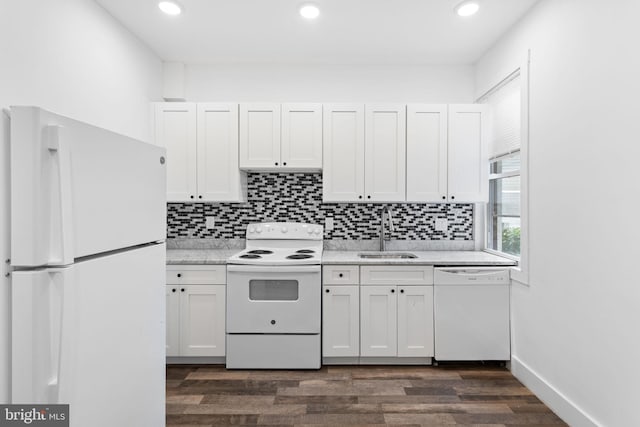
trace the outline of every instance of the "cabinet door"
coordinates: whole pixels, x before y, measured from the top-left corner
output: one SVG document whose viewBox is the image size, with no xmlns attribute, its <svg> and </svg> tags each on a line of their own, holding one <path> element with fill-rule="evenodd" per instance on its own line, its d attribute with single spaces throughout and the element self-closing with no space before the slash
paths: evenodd
<svg viewBox="0 0 640 427">
<path fill-rule="evenodd" d="M 359 286 L 355 285 L 345 286 L 337 285 L 339 286 L 323 286 L 323 293 L 322 337 L 323 347 L 322 353 L 324 357 L 350 357 L 359 355 Z"/>
<path fill-rule="evenodd" d="M 180 320 L 179 313 L 180 289 L 178 285 L 168 285 L 165 287 L 166 293 L 166 356 L 179 356 L 180 351 L 179 334 L 179 324 Z"/>
<path fill-rule="evenodd" d="M 486 105 L 474 104 L 472 105 L 449 105 L 448 119 L 449 123 L 448 133 L 449 137 L 448 146 L 448 200 L 454 202 L 488 202 L 488 185 L 487 138 L 487 127 L 486 123 L 487 111 Z"/>
<path fill-rule="evenodd" d="M 398 288 L 398 357 L 433 357 L 434 353 L 433 316 L 433 286 L 403 286 Z"/>
<path fill-rule="evenodd" d="M 156 144 L 166 148 L 167 174 L 167 202 L 176 202 L 195 201 L 197 193 L 197 186 L 196 161 L 197 157 L 196 138 L 196 108 L 194 103 L 158 103 L 155 109 L 155 134 Z"/>
<path fill-rule="evenodd" d="M 225 285 L 187 285 L 181 287 L 180 324 L 181 356 L 225 356 Z"/>
<path fill-rule="evenodd" d="M 406 201 L 406 130 L 405 105 L 394 105 L 367 105 L 365 120 L 366 125 L 365 136 L 365 191 L 366 201 Z"/>
<path fill-rule="evenodd" d="M 336 105 L 324 105 L 323 124 L 323 202 L 341 202 L 364 201 L 364 105 Z"/>
<path fill-rule="evenodd" d="M 239 158 L 240 168 L 247 169 L 271 169 L 280 167 L 280 143 L 281 135 L 280 104 L 240 104 L 240 143 Z"/>
<path fill-rule="evenodd" d="M 282 109 L 282 127 L 281 156 L 282 166 L 288 168 L 299 168 L 320 170 L 322 166 L 322 104 L 283 104 Z"/>
<path fill-rule="evenodd" d="M 407 106 L 407 201 L 418 202 L 443 202 L 447 200 L 447 105 L 424 105 L 414 104 Z"/>
<path fill-rule="evenodd" d="M 239 146 L 238 123 L 238 105 L 232 104 L 199 103 L 197 107 L 197 151 L 198 201 L 208 201 L 212 202 L 227 201 L 245 201 L 244 190 L 246 178 L 246 173 L 239 171 L 238 152 Z"/>
<path fill-rule="evenodd" d="M 396 286 L 360 286 L 361 304 L 361 356 L 394 357 L 397 355 L 397 305 Z"/>
</svg>

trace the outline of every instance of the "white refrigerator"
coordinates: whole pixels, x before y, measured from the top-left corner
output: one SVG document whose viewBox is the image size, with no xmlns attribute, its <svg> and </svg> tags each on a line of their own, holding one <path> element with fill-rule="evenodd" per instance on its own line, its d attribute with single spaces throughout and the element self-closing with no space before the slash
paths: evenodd
<svg viewBox="0 0 640 427">
<path fill-rule="evenodd" d="M 165 303 L 164 288 L 166 219 L 165 166 L 165 149 L 33 107 L 12 107 L 10 112 L 11 226 L 11 400 L 17 404 L 69 404 L 70 425 L 76 427 L 163 426 L 165 422 L 164 394 L 165 364 Z"/>
</svg>

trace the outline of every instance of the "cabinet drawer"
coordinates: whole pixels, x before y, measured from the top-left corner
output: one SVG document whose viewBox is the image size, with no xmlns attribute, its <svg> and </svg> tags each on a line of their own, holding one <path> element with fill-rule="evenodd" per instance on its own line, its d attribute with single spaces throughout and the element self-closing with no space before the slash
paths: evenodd
<svg viewBox="0 0 640 427">
<path fill-rule="evenodd" d="M 361 266 L 362 285 L 433 285 L 433 266 L 418 265 L 414 266 L 410 265 L 395 265 L 391 266 L 376 265 L 374 266 Z"/>
<path fill-rule="evenodd" d="M 359 267 L 356 265 L 337 265 L 333 266 L 323 266 L 323 283 L 328 285 L 351 284 L 359 284 Z"/>
<path fill-rule="evenodd" d="M 166 274 L 167 284 L 196 284 L 226 284 L 226 265 L 200 265 L 196 266 L 190 265 L 176 265 L 174 266 L 167 266 Z"/>
</svg>

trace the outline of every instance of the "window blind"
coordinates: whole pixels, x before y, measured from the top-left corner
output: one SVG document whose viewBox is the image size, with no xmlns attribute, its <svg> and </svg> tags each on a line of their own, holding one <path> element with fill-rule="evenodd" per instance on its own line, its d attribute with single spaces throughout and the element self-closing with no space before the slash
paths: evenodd
<svg viewBox="0 0 640 427">
<path fill-rule="evenodd" d="M 498 88 L 489 95 L 484 101 L 489 105 L 491 116 L 491 135 L 489 147 L 489 157 L 492 158 L 506 154 L 520 148 L 521 140 L 521 104 L 520 75 L 516 77 Z"/>
</svg>

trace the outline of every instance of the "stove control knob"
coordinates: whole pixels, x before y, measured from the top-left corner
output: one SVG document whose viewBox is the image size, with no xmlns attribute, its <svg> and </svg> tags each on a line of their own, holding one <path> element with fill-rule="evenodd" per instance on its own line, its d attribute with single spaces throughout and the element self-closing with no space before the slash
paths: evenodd
<svg viewBox="0 0 640 427">
<path fill-rule="evenodd" d="M 248 233 L 254 233 L 256 231 L 255 227 L 250 227 L 248 231 L 250 232 Z"/>
<path fill-rule="evenodd" d="M 288 231 L 287 227 L 282 227 L 281 232 L 283 233 L 287 233 Z"/>
<path fill-rule="evenodd" d="M 318 229 L 315 229 L 314 232 L 317 236 L 318 235 L 322 232 L 321 231 L 318 227 Z"/>
<path fill-rule="evenodd" d="M 258 227 L 258 229 L 257 227 L 255 231 L 258 233 L 261 233 L 262 232 L 262 228 Z"/>
<path fill-rule="evenodd" d="M 309 228 L 308 230 L 308 234 L 311 234 L 309 235 L 313 234 L 313 229 Z"/>
</svg>

